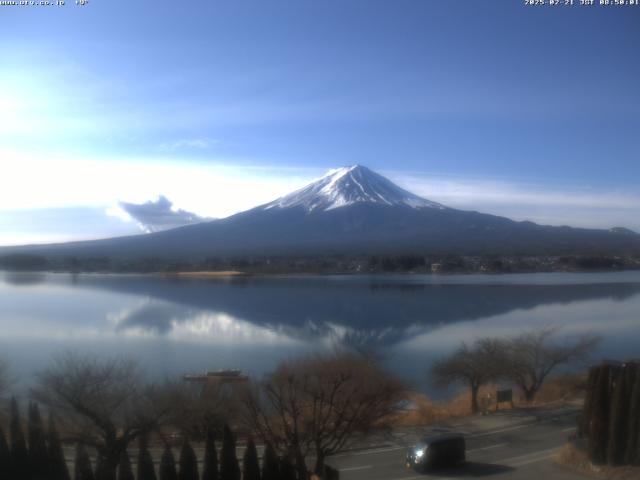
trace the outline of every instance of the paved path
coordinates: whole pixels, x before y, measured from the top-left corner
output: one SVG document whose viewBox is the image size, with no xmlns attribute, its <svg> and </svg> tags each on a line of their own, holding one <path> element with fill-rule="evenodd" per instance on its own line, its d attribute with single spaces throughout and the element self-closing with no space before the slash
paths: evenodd
<svg viewBox="0 0 640 480">
<path fill-rule="evenodd" d="M 402 480 L 434 478 L 445 479 L 479 477 L 507 479 L 546 480 L 578 480 L 584 477 L 557 465 L 552 458 L 558 448 L 564 444 L 570 434 L 574 432 L 579 409 L 572 407 L 559 407 L 555 408 L 523 410 L 500 413 L 484 417 L 475 417 L 458 423 L 454 422 L 431 431 L 454 430 L 467 434 L 467 463 L 459 468 L 422 475 L 405 468 L 403 460 L 407 447 L 424 432 L 416 429 L 394 434 L 385 445 L 358 451 L 353 451 L 332 457 L 326 462 L 339 469 L 343 480 Z"/>
</svg>

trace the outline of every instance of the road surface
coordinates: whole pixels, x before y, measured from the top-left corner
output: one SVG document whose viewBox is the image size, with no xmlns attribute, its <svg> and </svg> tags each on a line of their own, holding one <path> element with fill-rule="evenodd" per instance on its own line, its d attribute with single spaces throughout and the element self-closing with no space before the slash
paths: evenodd
<svg viewBox="0 0 640 480">
<path fill-rule="evenodd" d="M 467 445 L 467 463 L 458 468 L 423 474 L 405 468 L 403 460 L 408 445 L 412 444 L 423 431 L 415 431 L 402 437 L 396 435 L 391 442 L 377 447 L 344 453 L 330 458 L 326 463 L 339 469 L 341 480 L 413 480 L 433 478 L 446 479 L 478 477 L 506 479 L 549 480 L 585 480 L 582 476 L 556 464 L 552 457 L 574 431 L 579 412 L 577 407 L 562 407 L 522 412 L 505 412 L 452 424 L 434 430 L 453 430 L 465 433 Z"/>
</svg>

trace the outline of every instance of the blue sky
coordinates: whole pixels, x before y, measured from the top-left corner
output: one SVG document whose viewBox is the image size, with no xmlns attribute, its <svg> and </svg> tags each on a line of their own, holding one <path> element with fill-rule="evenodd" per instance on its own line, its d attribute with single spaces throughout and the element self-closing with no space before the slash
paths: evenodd
<svg viewBox="0 0 640 480">
<path fill-rule="evenodd" d="M 89 238 L 141 231 L 118 202 L 144 203 L 165 195 L 175 207 L 209 217 L 222 217 L 282 195 L 339 165 L 365 164 L 425 197 L 456 207 L 481 210 L 544 223 L 610 227 L 617 224 L 640 230 L 640 87 L 640 7 L 529 7 L 516 0 L 476 1 L 382 0 L 203 1 L 179 2 L 90 0 L 87 6 L 41 7 L 0 7 L 0 83 L 0 163 L 5 186 L 0 193 L 0 244 Z"/>
</svg>

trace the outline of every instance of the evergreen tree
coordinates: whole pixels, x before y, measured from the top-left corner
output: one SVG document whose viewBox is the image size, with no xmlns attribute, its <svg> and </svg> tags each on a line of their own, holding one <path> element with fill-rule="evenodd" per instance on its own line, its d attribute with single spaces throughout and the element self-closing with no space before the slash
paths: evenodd
<svg viewBox="0 0 640 480">
<path fill-rule="evenodd" d="M 171 448 L 167 445 L 162 455 L 160 465 L 159 474 L 160 480 L 177 480 L 178 478 L 175 461 Z"/>
<path fill-rule="evenodd" d="M 267 443 L 264 450 L 262 460 L 262 480 L 280 480 L 280 475 L 279 462 L 274 450 L 271 444 Z"/>
<path fill-rule="evenodd" d="M 202 480 L 218 480 L 218 460 L 215 441 L 211 432 L 209 431 L 206 437 L 204 460 L 203 469 Z"/>
<path fill-rule="evenodd" d="M 11 408 L 10 431 L 11 438 L 10 443 L 10 478 L 21 479 L 27 479 L 30 475 L 30 462 L 29 455 L 22 427 L 19 409 L 16 399 L 14 397 L 11 402 Z"/>
<path fill-rule="evenodd" d="M 188 440 L 185 437 L 181 450 L 179 461 L 179 465 L 178 480 L 199 480 L 197 458 L 195 453 Z"/>
<path fill-rule="evenodd" d="M 10 450 L 3 431 L 0 425 L 0 479 L 4 479 L 9 478 L 10 454 Z"/>
<path fill-rule="evenodd" d="M 625 366 L 620 368 L 616 375 L 612 401 L 608 436 L 609 440 L 607 450 L 607 463 L 611 465 L 621 465 L 624 461 L 626 450 L 628 419 L 629 394 L 627 386 L 628 376 L 628 368 Z"/>
<path fill-rule="evenodd" d="M 122 453 L 118 467 L 117 476 L 117 480 L 135 480 L 129 455 L 126 449 Z"/>
<path fill-rule="evenodd" d="M 138 462 L 137 469 L 137 480 L 156 480 L 155 470 L 152 457 L 148 449 L 146 436 L 141 436 L 139 442 Z"/>
<path fill-rule="evenodd" d="M 246 448 L 244 453 L 243 462 L 243 480 L 260 480 L 260 470 L 257 452 L 255 444 L 252 438 L 249 438 L 247 442 Z"/>
<path fill-rule="evenodd" d="M 297 480 L 296 471 L 289 457 L 290 456 L 283 456 L 280 461 L 280 480 Z"/>
<path fill-rule="evenodd" d="M 633 387 L 631 390 L 630 407 L 628 429 L 628 435 L 625 462 L 632 465 L 640 465 L 640 365 L 636 365 L 634 375 Z"/>
<path fill-rule="evenodd" d="M 48 480 L 50 471 L 50 468 L 44 429 L 38 405 L 35 403 L 29 403 L 28 412 L 28 428 L 27 432 L 28 438 L 29 454 L 31 465 L 32 480 Z"/>
<path fill-rule="evenodd" d="M 47 451 L 50 468 L 49 480 L 70 480 L 70 476 L 66 462 L 64 453 L 52 414 L 49 414 L 49 421 L 47 439 L 48 447 Z"/>
<path fill-rule="evenodd" d="M 220 471 L 220 480 L 240 480 L 241 474 L 236 454 L 236 445 L 234 436 L 227 424 L 226 424 L 224 427 L 223 442 L 221 454 Z"/>
<path fill-rule="evenodd" d="M 76 450 L 75 463 L 75 471 L 74 480 L 93 480 L 95 479 L 90 458 L 85 448 L 79 443 Z"/>
<path fill-rule="evenodd" d="M 605 462 L 606 458 L 608 439 L 610 380 L 610 367 L 607 365 L 602 365 L 599 370 L 597 382 L 593 400 L 591 428 L 588 440 L 588 449 L 589 457 L 593 463 L 600 464 Z"/>
</svg>

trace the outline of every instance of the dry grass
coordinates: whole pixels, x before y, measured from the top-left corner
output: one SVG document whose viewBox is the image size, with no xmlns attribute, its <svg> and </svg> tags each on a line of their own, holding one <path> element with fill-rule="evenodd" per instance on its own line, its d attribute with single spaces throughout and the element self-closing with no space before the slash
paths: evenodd
<svg viewBox="0 0 640 480">
<path fill-rule="evenodd" d="M 449 400 L 442 402 L 434 402 L 425 395 L 417 392 L 413 392 L 409 395 L 409 399 L 417 408 L 398 414 L 394 420 L 396 426 L 422 426 L 437 423 L 452 418 L 470 415 L 471 411 L 471 397 L 469 392 L 462 393 Z M 492 399 L 495 397 L 496 386 L 487 386 L 480 389 L 479 396 L 480 410 L 486 410 L 494 408 L 495 404 L 493 400 L 488 400 L 490 394 Z M 501 405 L 501 408 L 509 408 L 509 405 Z"/>
<path fill-rule="evenodd" d="M 564 374 L 552 378 L 544 384 L 538 393 L 535 400 L 534 405 L 542 405 L 559 401 L 567 401 L 574 400 L 582 396 L 586 387 L 587 372 L 576 374 Z M 517 398 L 517 404 L 523 404 L 524 402 L 521 398 Z"/>
<path fill-rule="evenodd" d="M 619 467 L 603 466 L 593 465 L 589 460 L 585 452 L 581 450 L 571 443 L 566 443 L 559 451 L 555 458 L 556 462 L 578 472 L 595 478 L 611 480 L 640 480 L 640 467 L 623 466 Z"/>
<path fill-rule="evenodd" d="M 471 397 L 469 391 L 458 395 L 451 399 L 440 402 L 436 402 L 430 399 L 425 395 L 414 391 L 409 395 L 409 399 L 417 408 L 398 414 L 394 420 L 396 426 L 420 426 L 434 424 L 451 418 L 471 415 Z M 564 374 L 550 379 L 539 392 L 533 404 L 528 404 L 518 390 L 514 388 L 514 408 L 529 406 L 540 406 L 558 402 L 566 402 L 580 399 L 583 394 L 586 380 L 586 374 Z M 480 411 L 494 411 L 496 407 L 495 401 L 496 391 L 501 388 L 497 385 L 486 385 L 479 390 L 479 401 Z M 503 403 L 499 405 L 499 410 L 506 410 L 512 408 L 509 404 Z"/>
<path fill-rule="evenodd" d="M 559 450 L 555 457 L 556 462 L 562 465 L 568 466 L 579 471 L 583 472 L 591 471 L 594 467 L 589 460 L 585 452 L 582 451 L 577 448 L 571 443 L 567 443 Z"/>
</svg>

